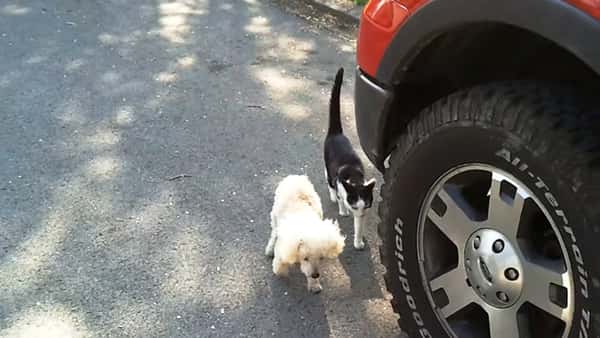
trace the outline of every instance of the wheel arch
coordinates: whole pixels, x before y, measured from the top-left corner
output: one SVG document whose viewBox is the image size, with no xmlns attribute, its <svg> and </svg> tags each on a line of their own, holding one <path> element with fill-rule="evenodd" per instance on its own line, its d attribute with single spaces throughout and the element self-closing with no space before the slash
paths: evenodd
<svg viewBox="0 0 600 338">
<path fill-rule="evenodd" d="M 587 92 L 600 89 L 600 23 L 584 12 L 562 1 L 537 1 L 525 0 L 500 2 L 487 0 L 475 7 L 468 0 L 454 1 L 432 1 L 414 14 L 399 31 L 386 51 L 377 72 L 377 80 L 394 91 L 394 99 L 380 121 L 379 154 L 386 156 L 391 151 L 397 137 L 418 112 L 436 100 L 458 90 L 495 81 L 531 80 L 567 83 Z"/>
</svg>

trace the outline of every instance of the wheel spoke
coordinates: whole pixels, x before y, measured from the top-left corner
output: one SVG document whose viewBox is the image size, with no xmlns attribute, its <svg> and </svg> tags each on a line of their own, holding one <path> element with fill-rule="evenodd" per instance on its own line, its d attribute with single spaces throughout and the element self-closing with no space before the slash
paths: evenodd
<svg viewBox="0 0 600 338">
<path fill-rule="evenodd" d="M 540 326 L 548 326 L 554 331 L 555 322 L 563 321 L 566 333 L 571 325 L 574 310 L 573 281 L 559 232 L 552 237 L 550 231 L 558 232 L 546 210 L 529 187 L 503 170 L 484 164 L 475 164 L 458 167 L 437 182 L 430 192 L 423 210 L 427 217 L 419 222 L 423 236 L 434 236 L 429 242 L 423 237 L 423 256 L 420 261 L 425 263 L 425 276 L 435 275 L 429 284 L 432 293 L 428 295 L 434 302 L 440 317 L 445 318 L 456 335 L 465 337 L 467 329 L 477 331 L 475 335 L 487 335 L 480 326 L 463 325 L 463 321 L 475 321 L 486 312 L 489 319 L 489 338 L 527 338 Z M 453 245 L 441 239 L 440 231 L 459 251 L 455 256 Z M 559 260 L 557 243 L 561 245 L 563 258 Z M 432 225 L 438 228 L 439 232 L 432 231 Z M 452 256 L 445 254 L 452 251 Z"/>
<path fill-rule="evenodd" d="M 443 315 L 447 318 L 472 303 L 475 299 L 474 294 L 471 288 L 467 286 L 466 282 L 465 271 L 461 268 L 456 268 L 436 278 L 430 282 L 431 290 L 435 291 L 439 289 L 443 289 L 447 295 L 449 303 L 440 309 Z"/>
<path fill-rule="evenodd" d="M 429 209 L 428 216 L 431 221 L 456 245 L 460 252 L 463 250 L 465 241 L 476 228 L 476 224 L 467 216 L 466 211 L 470 211 L 468 204 L 457 194 L 445 189 L 441 189 L 437 196 L 445 203 L 446 209 L 443 215 L 438 215 L 433 209 Z"/>
<path fill-rule="evenodd" d="M 553 302 L 550 298 L 550 284 L 554 284 L 560 287 L 566 287 L 568 282 L 569 277 L 567 272 L 557 272 L 556 270 L 533 263 L 525 263 L 525 279 L 532 282 L 524 284 L 523 296 L 523 301 L 529 302 L 540 309 L 557 318 L 565 321 L 568 311 Z"/>
<path fill-rule="evenodd" d="M 488 312 L 489 320 L 490 334 L 490 338 L 518 338 L 521 336 L 519 327 L 517 319 L 517 315 L 516 308 L 501 309 L 489 307 L 485 310 Z"/>
<path fill-rule="evenodd" d="M 516 237 L 525 200 L 528 196 L 524 191 L 517 189 L 514 199 L 511 201 L 509 197 L 503 195 L 501 191 L 501 186 L 503 181 L 507 181 L 507 178 L 500 174 L 496 173 L 492 173 L 492 177 L 489 200 L 488 217 L 487 223 L 491 226 L 504 233 L 507 237 L 515 239 Z"/>
</svg>

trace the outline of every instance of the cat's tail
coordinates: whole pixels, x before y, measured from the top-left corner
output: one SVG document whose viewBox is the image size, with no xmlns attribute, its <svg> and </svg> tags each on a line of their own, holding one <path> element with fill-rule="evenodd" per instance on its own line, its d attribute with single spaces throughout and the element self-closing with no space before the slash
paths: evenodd
<svg viewBox="0 0 600 338">
<path fill-rule="evenodd" d="M 330 109 L 329 124 L 328 135 L 339 134 L 343 132 L 342 130 L 340 106 L 340 95 L 342 84 L 344 69 L 340 68 L 337 73 L 335 78 L 335 82 L 332 91 L 330 101 Z"/>
</svg>

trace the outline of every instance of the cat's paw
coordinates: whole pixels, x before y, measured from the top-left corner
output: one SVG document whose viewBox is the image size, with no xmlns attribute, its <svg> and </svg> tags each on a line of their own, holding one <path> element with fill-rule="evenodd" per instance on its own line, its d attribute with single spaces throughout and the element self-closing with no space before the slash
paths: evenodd
<svg viewBox="0 0 600 338">
<path fill-rule="evenodd" d="M 330 190 L 329 195 L 331 202 L 336 203 L 338 202 L 338 199 L 337 194 L 334 189 L 333 191 L 330 187 Z"/>
<path fill-rule="evenodd" d="M 355 239 L 354 242 L 354 248 L 357 250 L 363 250 L 365 248 L 365 244 L 363 240 L 362 239 L 360 240 Z"/>
</svg>

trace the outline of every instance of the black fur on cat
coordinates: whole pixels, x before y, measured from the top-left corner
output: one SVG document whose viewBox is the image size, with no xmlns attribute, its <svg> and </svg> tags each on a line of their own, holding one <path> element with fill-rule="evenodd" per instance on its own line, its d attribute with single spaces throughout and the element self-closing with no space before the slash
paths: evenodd
<svg viewBox="0 0 600 338">
<path fill-rule="evenodd" d="M 330 194 L 330 199 L 334 202 L 338 202 L 340 216 L 352 213 L 355 219 L 355 247 L 360 248 L 364 247 L 362 240 L 362 218 L 365 210 L 371 207 L 373 199 L 373 190 L 375 183 L 374 179 L 366 181 L 364 168 L 360 158 L 354 150 L 349 139 L 343 133 L 340 114 L 340 95 L 344 71 L 341 67 L 336 75 L 330 101 L 329 127 L 324 144 L 324 152 L 325 168 Z"/>
</svg>

